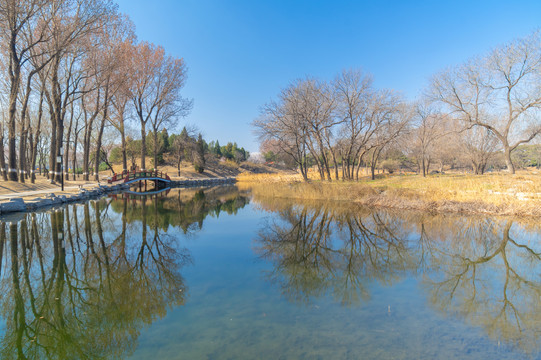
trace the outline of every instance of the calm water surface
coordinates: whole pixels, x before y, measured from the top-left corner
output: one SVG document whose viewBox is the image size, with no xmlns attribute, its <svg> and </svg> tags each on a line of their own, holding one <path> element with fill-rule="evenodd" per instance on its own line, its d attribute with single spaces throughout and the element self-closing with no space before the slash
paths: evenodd
<svg viewBox="0 0 541 360">
<path fill-rule="evenodd" d="M 14 216 L 0 221 L 0 359 L 450 359 L 541 359 L 539 340 L 541 333 L 541 225 L 534 221 L 530 223 L 507 218 L 443 216 L 348 207 L 343 204 L 299 204 L 251 198 L 250 193 L 230 186 L 206 189 L 175 190 L 149 198 L 120 195 L 49 211 Z"/>
</svg>

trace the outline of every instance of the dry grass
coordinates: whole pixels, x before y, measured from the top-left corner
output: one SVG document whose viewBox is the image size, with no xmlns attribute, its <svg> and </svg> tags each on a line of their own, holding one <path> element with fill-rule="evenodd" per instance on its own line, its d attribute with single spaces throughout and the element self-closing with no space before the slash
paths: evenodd
<svg viewBox="0 0 541 360">
<path fill-rule="evenodd" d="M 358 182 L 350 182 L 336 181 L 330 182 L 312 181 L 305 184 L 299 176 L 283 175 L 243 175 L 238 177 L 239 186 L 251 188 L 256 196 L 314 200 L 326 200 L 349 201 L 374 206 L 381 206 L 402 209 L 416 209 L 437 212 L 483 213 L 487 214 L 541 216 L 541 175 L 529 172 L 521 172 L 514 175 L 500 173 L 480 176 L 468 175 L 438 175 L 424 178 L 416 175 L 386 176 L 375 180 L 363 179 Z"/>
<path fill-rule="evenodd" d="M 237 181 L 244 183 L 274 183 L 297 182 L 302 182 L 302 176 L 298 174 L 283 173 L 279 173 L 267 173 L 263 174 L 245 173 L 241 174 L 237 176 Z"/>
<path fill-rule="evenodd" d="M 541 200 L 541 175 L 525 173 L 512 175 L 501 174 L 489 174 L 481 176 L 467 175 L 444 175 L 432 176 L 424 178 L 419 176 L 409 176 L 391 177 L 373 182 L 367 182 L 370 186 L 393 190 L 400 190 L 407 189 L 423 195 L 423 198 L 429 201 L 440 201 L 444 200 L 461 201 L 475 201 L 482 200 L 496 205 L 500 205 L 512 202 L 519 202 L 531 200 Z"/>
</svg>

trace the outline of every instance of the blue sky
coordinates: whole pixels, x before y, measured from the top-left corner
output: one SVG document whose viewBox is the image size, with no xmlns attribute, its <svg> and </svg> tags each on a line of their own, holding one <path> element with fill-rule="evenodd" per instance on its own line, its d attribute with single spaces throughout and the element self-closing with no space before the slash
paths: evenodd
<svg viewBox="0 0 541 360">
<path fill-rule="evenodd" d="M 291 81 L 308 75 L 324 79 L 331 79 L 344 68 L 360 68 L 373 75 L 377 87 L 398 90 L 411 100 L 423 91 L 431 75 L 449 66 L 457 65 L 473 56 L 482 54 L 494 47 L 518 37 L 523 37 L 541 27 L 541 0 L 523 1 L 442 1 L 369 1 L 221 0 L 117 0 L 121 12 L 130 16 L 136 27 L 136 33 L 140 41 L 149 41 L 163 46 L 170 55 L 184 58 L 188 67 L 188 80 L 182 95 L 194 99 L 194 108 L 181 125 L 192 124 L 198 127 L 208 141 L 218 139 L 222 145 L 229 141 L 235 141 L 250 151 L 258 151 L 258 144 L 249 123 L 258 116 L 260 106 L 272 99 Z"/>
</svg>

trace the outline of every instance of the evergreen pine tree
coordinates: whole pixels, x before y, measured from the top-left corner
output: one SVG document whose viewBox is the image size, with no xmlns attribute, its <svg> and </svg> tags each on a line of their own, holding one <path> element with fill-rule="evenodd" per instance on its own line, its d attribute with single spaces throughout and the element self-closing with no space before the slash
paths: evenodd
<svg viewBox="0 0 541 360">
<path fill-rule="evenodd" d="M 207 146 L 204 140 L 203 139 L 201 134 L 199 134 L 197 141 L 195 145 L 194 158 L 194 167 L 197 172 L 201 173 L 204 171 L 206 162 L 205 161 L 205 154 Z"/>
</svg>

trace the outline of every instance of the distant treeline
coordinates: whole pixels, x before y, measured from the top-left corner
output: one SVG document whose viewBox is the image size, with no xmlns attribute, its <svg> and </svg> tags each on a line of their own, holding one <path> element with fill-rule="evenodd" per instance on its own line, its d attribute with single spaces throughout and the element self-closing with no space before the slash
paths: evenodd
<svg viewBox="0 0 541 360">
<path fill-rule="evenodd" d="M 249 152 L 242 147 L 238 147 L 237 143 L 228 142 L 225 146 L 220 146 L 218 140 L 209 142 L 205 141 L 200 133 L 196 134 L 194 130 L 188 131 L 185 126 L 179 134 L 171 134 L 165 129 L 161 130 L 155 138 L 153 133 L 149 132 L 146 137 L 147 146 L 147 155 L 151 156 L 154 152 L 149 149 L 156 149 L 156 163 L 154 167 L 167 163 L 173 163 L 176 165 L 180 176 L 180 168 L 183 161 L 191 162 L 194 166 L 195 170 L 201 173 L 205 170 L 208 157 L 212 156 L 218 159 L 230 160 L 239 163 L 247 160 L 249 156 Z M 140 156 L 141 152 L 142 141 L 137 139 L 126 138 L 126 155 L 130 162 L 132 168 L 137 166 L 137 160 Z M 122 146 L 115 146 L 111 151 L 107 162 L 116 163 L 122 163 Z M 107 154 L 103 154 L 105 160 L 107 160 Z M 157 141 L 156 145 L 153 141 Z M 104 161 L 103 165 L 106 166 Z"/>
</svg>

